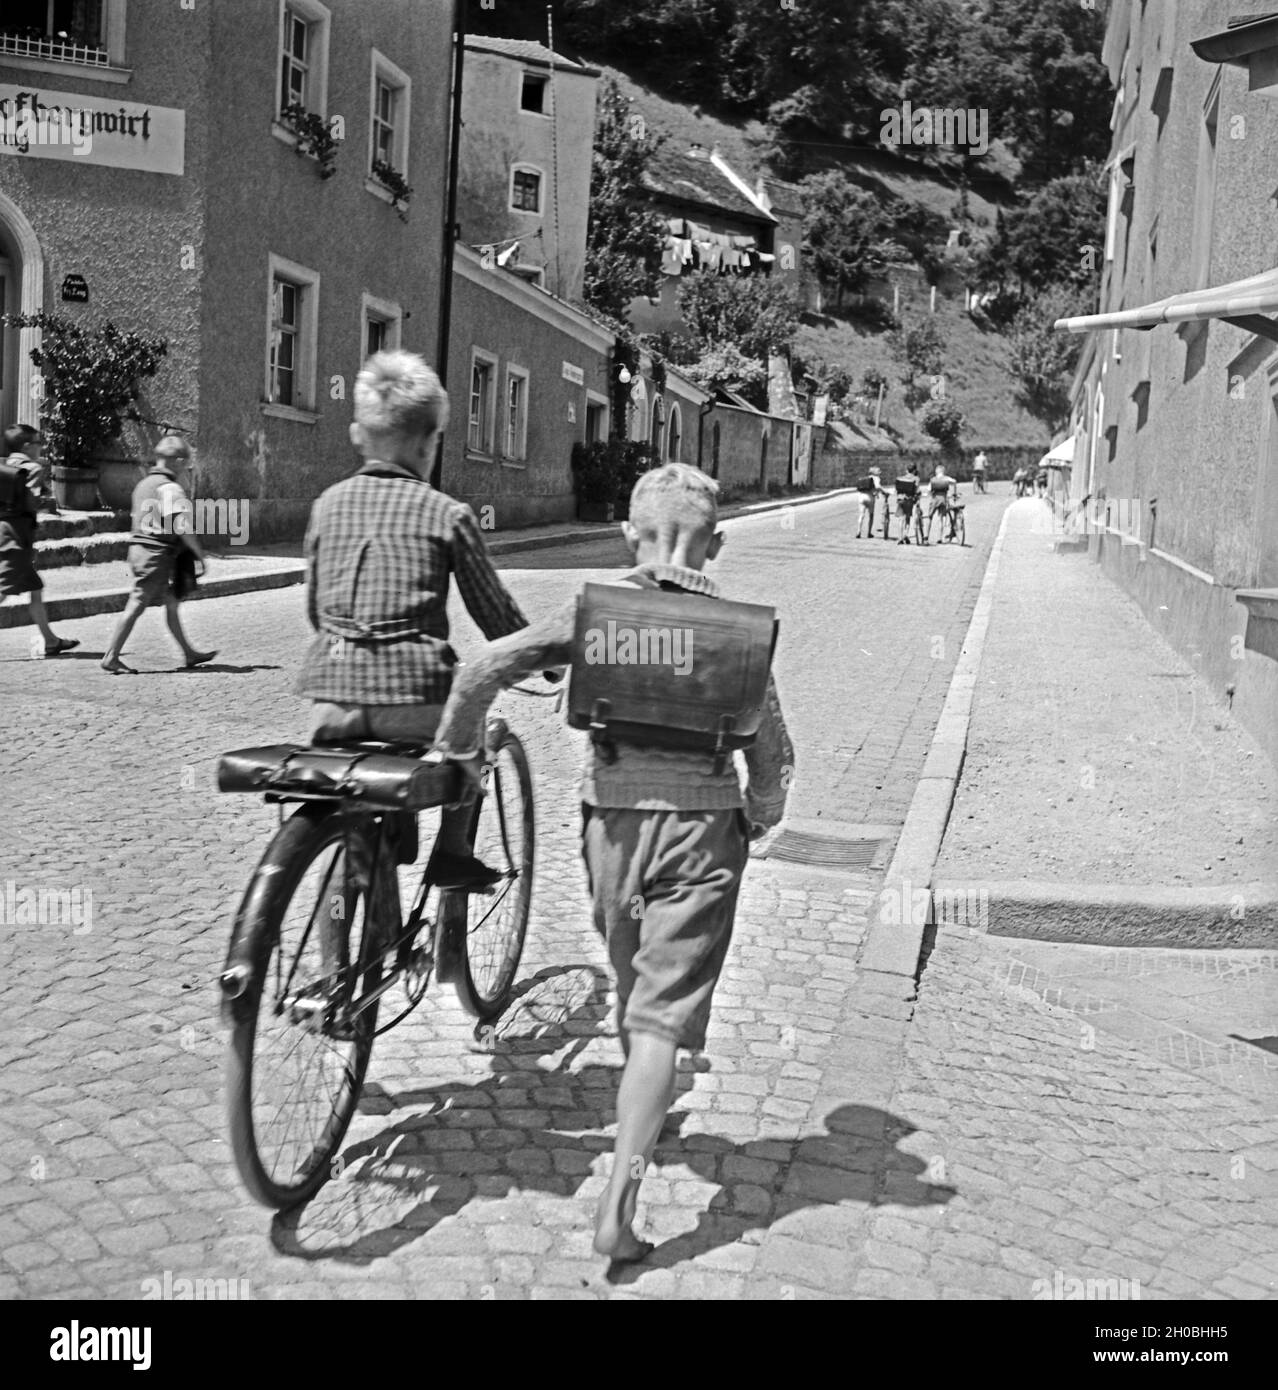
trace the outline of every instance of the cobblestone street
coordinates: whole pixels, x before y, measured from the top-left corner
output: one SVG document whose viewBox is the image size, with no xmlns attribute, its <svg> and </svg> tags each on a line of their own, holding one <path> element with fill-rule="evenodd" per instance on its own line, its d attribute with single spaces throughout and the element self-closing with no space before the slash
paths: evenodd
<svg viewBox="0 0 1278 1390">
<path fill-rule="evenodd" d="M 210 601 L 189 609 L 192 640 L 222 652 L 210 668 L 180 673 L 157 615 L 145 617 L 129 650 L 143 675 L 111 681 L 96 668 L 111 619 L 64 624 L 84 649 L 57 663 L 30 660 L 24 631 L 0 632 L 0 693 L 11 711 L 2 886 L 79 890 L 80 919 L 0 934 L 0 1297 L 138 1298 L 149 1279 L 241 1280 L 250 1297 L 1034 1297 L 1061 1277 L 1139 1279 L 1141 1297 L 1262 1296 L 1274 1290 L 1276 1106 L 1263 1086 L 1244 1101 L 1229 1079 L 1155 1055 L 1121 1026 L 1080 1041 L 1080 1017 L 1049 992 L 1074 967 L 962 929 L 938 933 L 914 1011 L 856 974 L 877 878 L 762 859 L 751 864 L 704 1061 L 681 1073 L 675 1120 L 644 1188 L 639 1223 L 658 1251 L 612 1286 L 590 1250 L 590 1209 L 604 1182 L 621 1054 L 608 1011 L 606 957 L 588 922 L 575 787 L 581 744 L 549 702 L 506 695 L 499 707 L 528 744 L 537 798 L 538 871 L 518 997 L 486 1046 L 445 988 L 375 1047 L 364 1098 L 343 1149 L 341 1171 L 302 1211 L 275 1221 L 242 1194 L 230 1160 L 221 1092 L 223 1035 L 214 985 L 239 894 L 276 821 L 254 798 L 217 796 L 212 771 L 221 750 L 301 737 L 307 712 L 289 688 L 306 640 L 300 588 Z M 856 504 L 846 497 L 731 522 L 716 574 L 729 596 L 776 604 L 783 622 L 776 669 L 799 764 L 790 817 L 891 835 L 902 823 L 946 694 L 1007 494 L 969 505 L 969 546 L 916 549 L 852 539 Z M 502 572 L 528 613 L 541 612 L 625 558 L 615 541 L 506 557 Z M 454 637 L 463 657 L 477 636 L 461 618 Z"/>
</svg>

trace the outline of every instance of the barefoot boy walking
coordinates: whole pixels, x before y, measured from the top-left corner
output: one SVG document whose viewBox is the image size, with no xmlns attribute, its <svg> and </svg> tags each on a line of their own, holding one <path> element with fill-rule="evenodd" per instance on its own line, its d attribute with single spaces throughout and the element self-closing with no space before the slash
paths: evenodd
<svg viewBox="0 0 1278 1390">
<path fill-rule="evenodd" d="M 638 1261 L 653 1249 L 632 1231 L 639 1187 L 674 1095 L 677 1048 L 703 1049 L 714 990 L 727 952 L 749 839 L 781 821 L 794 758 L 774 684 L 769 677 L 764 718 L 757 739 L 744 753 L 749 778 L 744 794 L 731 761 L 716 772 L 714 755 L 617 741 L 612 762 L 590 743 L 582 782 L 583 847 L 597 928 L 605 938 L 617 982 L 620 1034 L 626 1060 L 617 1101 L 618 1127 L 611 1178 L 596 1212 L 594 1248 L 614 1262 Z M 670 464 L 643 475 L 634 490 L 624 534 L 637 566 L 620 581 L 637 587 L 719 597 L 718 587 L 701 572 L 720 550 L 715 482 L 690 465 Z M 440 722 L 435 746 L 464 765 L 482 744 L 485 713 L 498 690 L 524 675 L 572 660 L 576 602 L 518 634 L 489 644 L 458 676 Z"/>
</svg>

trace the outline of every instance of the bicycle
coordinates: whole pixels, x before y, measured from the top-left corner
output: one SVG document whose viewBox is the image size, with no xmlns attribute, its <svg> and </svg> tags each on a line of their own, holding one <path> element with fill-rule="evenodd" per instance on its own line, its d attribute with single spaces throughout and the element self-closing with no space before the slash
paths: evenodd
<svg viewBox="0 0 1278 1390">
<path fill-rule="evenodd" d="M 961 546 L 966 546 L 965 514 L 965 505 L 960 501 L 956 499 L 947 506 L 950 523 L 950 530 L 949 539 L 952 544 L 956 539 Z"/>
<path fill-rule="evenodd" d="M 413 862 L 417 811 L 456 803 L 462 786 L 460 771 L 423 746 L 377 742 L 250 749 L 224 755 L 218 769 L 222 791 L 259 791 L 280 808 L 280 825 L 254 872 L 238 909 L 220 982 L 223 1020 L 232 1028 L 226 1059 L 226 1091 L 232 1152 L 241 1178 L 252 1198 L 275 1211 L 297 1206 L 340 1170 L 335 1157 L 357 1107 L 375 1037 L 395 1027 L 421 1003 L 432 977 L 453 985 L 464 1009 L 478 1020 L 477 1034 L 506 1007 L 522 955 L 529 911 L 534 861 L 534 810 L 530 772 L 523 744 L 503 719 L 491 719 L 487 727 L 484 772 L 469 824 L 474 853 L 502 875 L 490 890 L 440 889 L 432 882 L 430 856 L 406 920 L 401 914 L 397 862 Z M 398 983 L 404 988 L 404 1006 L 387 1024 L 377 1025 L 380 1002 Z M 302 803 L 285 819 L 285 805 Z"/>
</svg>

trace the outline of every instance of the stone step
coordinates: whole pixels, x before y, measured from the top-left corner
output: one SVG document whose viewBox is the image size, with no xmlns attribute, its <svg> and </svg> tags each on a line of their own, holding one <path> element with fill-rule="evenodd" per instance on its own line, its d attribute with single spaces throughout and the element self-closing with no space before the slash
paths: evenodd
<svg viewBox="0 0 1278 1390">
<path fill-rule="evenodd" d="M 63 509 L 57 514 L 41 513 L 38 536 L 40 541 L 53 541 L 113 532 L 127 531 L 131 523 L 128 512 L 111 510 L 77 511 Z"/>
<path fill-rule="evenodd" d="M 105 531 L 70 536 L 58 539 L 37 539 L 35 546 L 35 566 L 40 571 L 71 566 L 87 565 L 125 559 L 130 540 L 130 533 L 126 531 Z M 42 523 L 41 534 L 45 531 Z"/>
</svg>

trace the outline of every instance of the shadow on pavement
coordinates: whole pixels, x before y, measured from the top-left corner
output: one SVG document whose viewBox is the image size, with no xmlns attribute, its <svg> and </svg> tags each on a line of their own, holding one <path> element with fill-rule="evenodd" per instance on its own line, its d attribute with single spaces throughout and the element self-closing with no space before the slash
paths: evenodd
<svg viewBox="0 0 1278 1390">
<path fill-rule="evenodd" d="M 602 1132 L 613 1124 L 621 1067 L 592 1064 L 569 1070 L 588 1044 L 611 1033 L 606 1016 L 608 979 L 596 966 L 553 967 L 524 983 L 506 1015 L 490 1034 L 479 1029 L 483 1050 L 492 1050 L 489 1077 L 394 1093 L 367 1086 L 361 1112 L 411 1111 L 370 1138 L 347 1145 L 340 1158 L 346 1181 L 323 1189 L 308 1206 L 275 1217 L 270 1238 L 278 1253 L 303 1259 L 367 1264 L 417 1241 L 476 1198 L 493 1200 L 526 1190 L 569 1198 L 590 1178 L 596 1157 L 612 1149 Z M 916 1127 L 882 1110 L 850 1104 L 829 1111 L 823 1133 L 740 1142 L 705 1133 L 679 1134 L 686 1112 L 674 1110 L 654 1156 L 653 1175 L 668 1166 L 684 1166 L 704 1181 L 723 1183 L 691 1230 L 663 1242 L 648 1259 L 610 1277 L 624 1284 L 655 1268 L 670 1267 L 741 1239 L 799 1210 L 843 1203 L 922 1205 L 946 1203 L 955 1190 L 922 1180 L 925 1163 L 895 1146 Z M 720 1177 L 726 1158 L 772 1161 L 776 1174 L 761 1211 L 733 1212 L 731 1185 Z M 678 1090 L 684 1094 L 696 1084 L 694 1071 L 679 1071 Z M 581 1226 L 588 1227 L 592 1208 L 583 1203 Z"/>
</svg>

